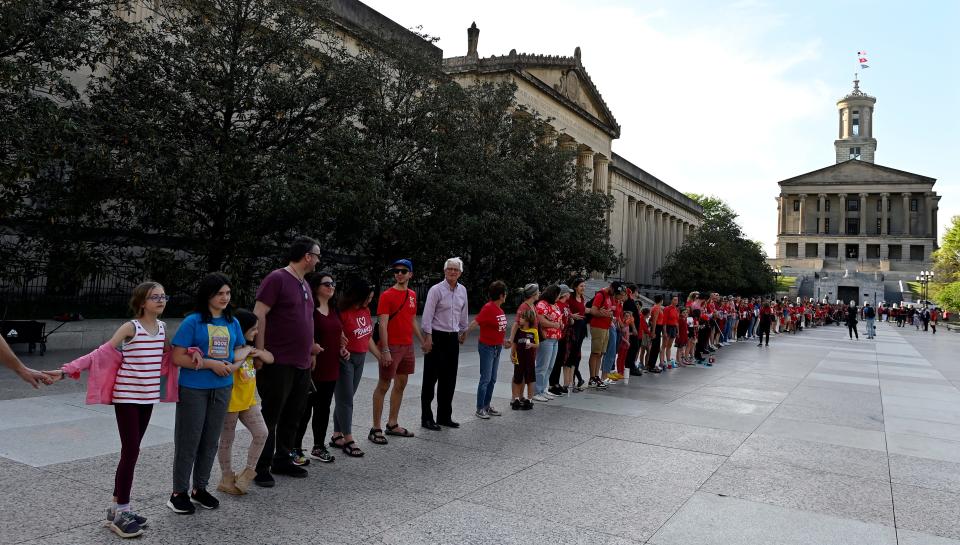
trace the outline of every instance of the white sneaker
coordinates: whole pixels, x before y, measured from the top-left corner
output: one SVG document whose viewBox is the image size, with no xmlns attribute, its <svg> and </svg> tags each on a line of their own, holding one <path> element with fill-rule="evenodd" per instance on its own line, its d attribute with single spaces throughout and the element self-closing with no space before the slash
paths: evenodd
<svg viewBox="0 0 960 545">
<path fill-rule="evenodd" d="M 475 414 L 478 418 L 485 419 L 489 419 L 490 417 L 486 409 L 478 409 Z"/>
<path fill-rule="evenodd" d="M 557 397 L 556 395 L 548 391 L 544 391 L 541 395 L 543 395 L 551 399 Z"/>
<path fill-rule="evenodd" d="M 535 401 L 542 402 L 546 402 L 550 401 L 550 398 L 542 394 L 538 394 L 531 398 Z"/>
<path fill-rule="evenodd" d="M 609 385 L 614 383 L 616 382 L 611 379 L 607 378 L 608 379 L 604 379 L 603 382 L 605 385 Z"/>
</svg>

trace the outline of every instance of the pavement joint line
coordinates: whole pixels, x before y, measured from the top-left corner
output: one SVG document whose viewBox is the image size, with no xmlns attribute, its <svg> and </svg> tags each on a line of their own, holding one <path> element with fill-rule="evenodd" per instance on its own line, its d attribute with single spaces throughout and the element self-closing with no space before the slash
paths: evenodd
<svg viewBox="0 0 960 545">
<path fill-rule="evenodd" d="M 893 483 L 888 440 L 886 430 L 886 424 L 885 411 L 883 399 L 883 387 L 881 382 L 878 386 L 880 391 L 881 415 L 884 421 L 884 439 L 890 492 L 891 496 L 891 507 L 894 529 L 898 528 L 896 516 L 897 516 Z M 894 535 L 898 545 L 899 545 L 899 533 L 897 530 Z M 879 373 L 879 359 L 875 358 L 875 360 Z"/>
</svg>

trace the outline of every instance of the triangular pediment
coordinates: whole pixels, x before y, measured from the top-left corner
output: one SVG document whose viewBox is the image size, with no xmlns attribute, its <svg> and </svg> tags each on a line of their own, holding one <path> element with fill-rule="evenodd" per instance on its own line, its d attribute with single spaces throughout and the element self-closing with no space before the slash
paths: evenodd
<svg viewBox="0 0 960 545">
<path fill-rule="evenodd" d="M 616 126 L 616 122 L 601 99 L 599 92 L 587 74 L 580 67 L 565 68 L 550 66 L 528 66 L 523 66 L 523 72 L 549 88 L 557 95 L 575 104 L 607 125 Z"/>
<path fill-rule="evenodd" d="M 936 179 L 859 160 L 849 160 L 777 182 L 782 187 L 822 185 L 879 184 L 934 184 Z"/>
</svg>

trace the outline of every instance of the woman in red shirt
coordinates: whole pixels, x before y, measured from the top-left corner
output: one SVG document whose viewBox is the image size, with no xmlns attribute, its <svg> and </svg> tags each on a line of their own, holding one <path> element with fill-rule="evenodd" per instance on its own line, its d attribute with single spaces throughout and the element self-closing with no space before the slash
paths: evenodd
<svg viewBox="0 0 960 545">
<path fill-rule="evenodd" d="M 345 290 L 338 303 L 338 307 L 343 329 L 343 335 L 346 349 L 349 353 L 349 357 L 339 358 L 340 371 L 335 388 L 334 432 L 331 438 L 330 446 L 342 449 L 346 455 L 353 457 L 363 456 L 363 451 L 357 448 L 352 433 L 352 422 L 354 396 L 359 387 L 367 353 L 371 352 L 377 361 L 382 358 L 376 343 L 372 339 L 374 325 L 369 308 L 374 292 L 373 286 L 364 281 L 356 281 Z"/>
<path fill-rule="evenodd" d="M 572 327 L 568 328 L 570 336 L 567 342 L 567 355 L 563 368 L 564 385 L 567 389 L 577 392 L 582 391 L 583 381 L 579 371 L 582 345 L 587 333 L 585 297 L 584 293 L 586 281 L 582 278 L 575 278 L 569 285 L 572 290 L 572 294 L 566 302 Z M 575 387 L 574 382 L 575 376 L 578 382 Z"/>
<path fill-rule="evenodd" d="M 501 416 L 500 412 L 491 406 L 491 402 L 497 375 L 499 361 L 502 348 L 510 345 L 505 342 L 506 326 L 507 322 L 505 314 L 501 307 L 506 298 L 506 285 L 501 281 L 494 281 L 488 288 L 488 301 L 468 327 L 465 334 L 469 333 L 475 326 L 480 328 L 478 347 L 480 359 L 480 376 L 477 393 L 477 404 L 476 416 L 482 419 L 488 419 L 492 416 Z"/>
</svg>

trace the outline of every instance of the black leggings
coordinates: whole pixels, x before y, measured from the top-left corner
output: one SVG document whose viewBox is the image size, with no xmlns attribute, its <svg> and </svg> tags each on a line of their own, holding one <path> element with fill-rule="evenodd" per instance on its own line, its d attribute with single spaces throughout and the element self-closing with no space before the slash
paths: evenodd
<svg viewBox="0 0 960 545">
<path fill-rule="evenodd" d="M 662 325 L 656 325 L 654 330 L 655 334 L 652 340 L 647 361 L 647 369 L 653 369 L 657 364 L 660 351 L 662 335 L 664 326 Z"/>
<path fill-rule="evenodd" d="M 855 322 L 848 322 L 848 332 L 851 339 L 855 337 L 855 335 L 858 340 L 859 337 L 857 329 L 857 323 Z"/>
<path fill-rule="evenodd" d="M 121 444 L 121 453 L 115 476 L 115 486 L 113 494 L 117 499 L 117 504 L 129 504 L 135 468 L 140 451 L 140 445 L 149 423 L 154 405 L 150 404 L 116 403 L 114 407 Z"/>
<path fill-rule="evenodd" d="M 306 407 L 300 420 L 297 430 L 297 434 L 294 443 L 295 448 L 302 448 L 302 442 L 309 422 L 313 417 L 312 428 L 314 439 L 314 446 L 323 446 L 330 418 L 330 408 L 337 381 L 315 382 L 317 390 L 308 395 Z"/>
<path fill-rule="evenodd" d="M 764 335 L 766 338 L 766 344 L 769 345 L 770 330 L 771 328 L 769 322 L 761 322 L 758 329 L 758 343 L 763 345 L 764 339 Z"/>
</svg>

